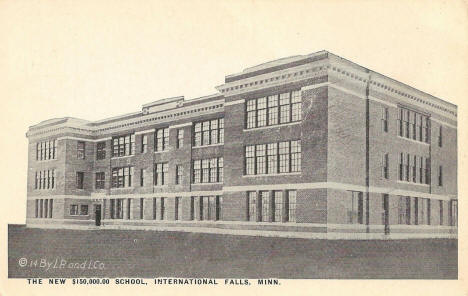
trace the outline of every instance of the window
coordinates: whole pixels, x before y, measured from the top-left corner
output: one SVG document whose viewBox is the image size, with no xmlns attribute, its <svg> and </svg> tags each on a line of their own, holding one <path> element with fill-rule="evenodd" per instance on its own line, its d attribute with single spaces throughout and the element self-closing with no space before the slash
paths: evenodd
<svg viewBox="0 0 468 296">
<path fill-rule="evenodd" d="M 153 220 L 156 220 L 157 218 L 157 198 L 153 198 Z"/>
<path fill-rule="evenodd" d="M 420 113 L 410 110 L 403 108 L 399 108 L 398 113 L 397 125 L 398 125 L 398 136 L 411 139 L 422 142 L 429 143 L 429 117 Z M 388 120 L 388 113 L 387 115 L 387 122 Z"/>
<path fill-rule="evenodd" d="M 438 175 L 438 186 L 443 186 L 443 167 L 441 166 L 439 166 Z"/>
<path fill-rule="evenodd" d="M 350 224 L 362 224 L 364 223 L 363 214 L 363 192 L 351 191 L 351 206 L 349 211 L 348 212 L 348 220 Z"/>
<path fill-rule="evenodd" d="M 273 174 L 278 173 L 301 172 L 301 144 L 300 139 L 296 141 L 290 141 L 275 143 L 245 146 L 245 162 L 246 166 L 245 171 L 245 175 L 250 175 Z"/>
<path fill-rule="evenodd" d="M 155 151 L 163 151 L 168 149 L 169 141 L 169 128 L 160 128 L 162 129 L 157 129 L 155 133 Z"/>
<path fill-rule="evenodd" d="M 260 191 L 261 211 L 261 221 L 265 222 L 269 222 L 270 220 L 270 200 L 269 191 Z"/>
<path fill-rule="evenodd" d="M 256 168 L 257 174 L 265 174 L 266 172 L 266 145 L 264 144 L 260 144 L 262 145 L 256 145 Z"/>
<path fill-rule="evenodd" d="M 128 198 L 127 201 L 127 214 L 126 218 L 129 219 L 131 219 L 131 203 L 132 199 L 130 198 Z"/>
<path fill-rule="evenodd" d="M 439 200 L 439 225 L 443 225 L 444 223 L 444 204 L 443 200 Z"/>
<path fill-rule="evenodd" d="M 105 173 L 103 172 L 97 172 L 95 175 L 95 188 L 98 189 L 104 189 L 105 187 Z"/>
<path fill-rule="evenodd" d="M 70 205 L 70 214 L 71 216 L 78 215 L 79 215 L 78 209 L 78 205 Z"/>
<path fill-rule="evenodd" d="M 144 169 L 140 169 L 140 186 L 143 187 L 145 182 L 146 174 L 146 170 Z"/>
<path fill-rule="evenodd" d="M 291 172 L 300 172 L 301 170 L 301 145 L 300 140 L 296 141 L 291 141 Z"/>
<path fill-rule="evenodd" d="M 384 132 L 388 132 L 388 108 L 386 107 L 382 107 L 382 121 L 381 119 L 382 125 L 382 131 Z"/>
<path fill-rule="evenodd" d="M 278 171 L 278 155 L 277 153 L 278 147 L 277 143 L 271 143 L 267 145 L 267 160 L 268 174 L 276 174 Z"/>
<path fill-rule="evenodd" d="M 78 141 L 77 144 L 77 158 L 80 159 L 85 159 L 85 142 L 82 141 Z"/>
<path fill-rule="evenodd" d="M 193 160 L 193 172 L 192 177 L 193 183 L 212 183 L 223 182 L 223 157 L 218 157 L 220 158 L 216 158 L 197 160 Z"/>
<path fill-rule="evenodd" d="M 112 168 L 112 188 L 120 188 L 131 187 L 133 183 L 134 168 L 132 167 L 119 167 L 115 168 Z"/>
<path fill-rule="evenodd" d="M 47 170 L 36 172 L 35 173 L 34 188 L 37 189 L 43 189 L 41 190 L 48 189 L 55 189 L 55 169 L 50 169 L 52 170 Z"/>
<path fill-rule="evenodd" d="M 123 199 L 110 199 L 110 213 L 111 219 L 123 219 Z"/>
<path fill-rule="evenodd" d="M 411 224 L 410 214 L 411 212 L 411 205 L 410 198 L 408 197 L 400 196 L 398 202 L 398 224 L 407 224 L 407 225 Z"/>
<path fill-rule="evenodd" d="M 288 198 L 287 204 L 288 206 L 288 212 L 287 210 L 288 216 L 288 221 L 291 222 L 296 222 L 296 195 L 297 195 L 296 191 L 290 190 L 288 192 L 287 190 Z"/>
<path fill-rule="evenodd" d="M 384 155 L 382 159 L 382 177 L 386 179 L 389 179 L 389 162 L 388 153 L 384 154 Z"/>
<path fill-rule="evenodd" d="M 429 185 L 431 182 L 431 172 L 430 167 L 431 169 L 431 163 L 430 158 L 425 158 L 425 183 Z"/>
<path fill-rule="evenodd" d="M 193 183 L 201 183 L 201 160 L 195 160 L 193 164 Z"/>
<path fill-rule="evenodd" d="M 195 147 L 208 145 L 212 145 L 222 143 L 224 143 L 224 118 L 215 119 L 196 123 L 195 122 L 194 131 L 194 145 Z"/>
<path fill-rule="evenodd" d="M 280 112 L 280 123 L 287 123 L 291 121 L 291 108 L 290 104 L 291 102 L 290 97 L 290 93 L 282 93 L 279 98 Z"/>
<path fill-rule="evenodd" d="M 257 195 L 255 191 L 252 191 L 248 192 L 248 221 L 257 221 Z"/>
<path fill-rule="evenodd" d="M 449 203 L 449 218 L 450 226 L 458 226 L 458 201 L 456 200 L 451 200 Z"/>
<path fill-rule="evenodd" d="M 112 140 L 112 156 L 115 157 L 119 157 L 133 155 L 135 154 L 135 137 L 134 133 L 129 135 L 114 137 Z"/>
<path fill-rule="evenodd" d="M 88 205 L 81 205 L 80 208 L 80 215 L 88 215 Z"/>
<path fill-rule="evenodd" d="M 277 222 L 282 222 L 283 220 L 283 192 L 281 191 L 274 191 L 274 221 Z"/>
<path fill-rule="evenodd" d="M 175 212 L 175 220 L 181 220 L 182 218 L 182 210 L 181 201 L 181 197 L 175 197 L 175 206 L 174 204 Z"/>
<path fill-rule="evenodd" d="M 84 172 L 76 172 L 76 188 L 79 189 L 83 189 L 84 183 Z"/>
<path fill-rule="evenodd" d="M 218 196 L 201 196 L 200 199 L 200 220 L 219 220 L 220 207 L 219 198 Z"/>
<path fill-rule="evenodd" d="M 144 217 L 144 198 L 140 198 L 140 219 L 143 219 Z"/>
<path fill-rule="evenodd" d="M 98 142 L 96 146 L 96 158 L 97 160 L 101 160 L 106 158 L 106 149 L 105 151 L 106 146 L 106 142 Z"/>
<path fill-rule="evenodd" d="M 302 117 L 302 107 L 301 94 L 299 90 L 295 90 L 295 91 L 272 95 L 265 97 L 247 100 L 246 109 L 247 116 L 246 121 L 246 128 L 248 129 L 274 125 L 292 122 L 300 121 Z"/>
<path fill-rule="evenodd" d="M 415 197 L 413 198 L 414 202 L 414 225 L 418 225 L 419 223 L 419 204 L 418 199 L 419 201 L 418 197 Z"/>
<path fill-rule="evenodd" d="M 183 166 L 181 165 L 176 165 L 176 177 L 175 184 L 182 184 L 183 182 Z"/>
<path fill-rule="evenodd" d="M 154 181 L 154 185 L 159 186 L 164 185 L 167 183 L 168 163 L 156 163 L 155 166 Z"/>
<path fill-rule="evenodd" d="M 442 126 L 439 126 L 439 130 L 438 143 L 439 147 L 442 147 L 443 143 L 442 132 Z"/>
<path fill-rule="evenodd" d="M 147 149 L 148 139 L 147 135 L 143 135 L 141 138 L 141 153 L 147 153 Z"/>
<path fill-rule="evenodd" d="M 50 140 L 36 143 L 36 160 L 40 161 L 43 160 L 49 160 L 56 159 L 57 144 L 57 140 L 53 139 L 55 140 Z"/>
<path fill-rule="evenodd" d="M 177 147 L 178 149 L 183 147 L 184 137 L 184 130 L 182 129 L 177 129 Z"/>
<path fill-rule="evenodd" d="M 165 206 L 166 198 L 162 197 L 160 199 L 160 218 L 161 220 L 165 220 L 167 219 L 167 215 L 165 210 Z"/>
</svg>

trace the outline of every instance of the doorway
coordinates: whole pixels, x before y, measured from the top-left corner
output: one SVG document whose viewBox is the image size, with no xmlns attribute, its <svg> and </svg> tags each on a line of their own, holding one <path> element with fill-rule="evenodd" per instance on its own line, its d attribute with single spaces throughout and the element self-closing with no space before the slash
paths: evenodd
<svg viewBox="0 0 468 296">
<path fill-rule="evenodd" d="M 94 205 L 95 220 L 95 224 L 96 226 L 100 226 L 101 224 L 101 205 Z"/>
</svg>

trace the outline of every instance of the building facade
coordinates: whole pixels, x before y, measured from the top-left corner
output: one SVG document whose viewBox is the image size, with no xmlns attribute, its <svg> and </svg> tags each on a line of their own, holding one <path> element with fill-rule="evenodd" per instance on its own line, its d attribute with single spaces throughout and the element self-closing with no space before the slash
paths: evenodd
<svg viewBox="0 0 468 296">
<path fill-rule="evenodd" d="M 226 76 L 224 84 L 217 87 L 217 94 L 190 100 L 178 97 L 159 100 L 142 106 L 142 111 L 94 122 L 73 118 L 51 119 L 30 127 L 27 134 L 29 140 L 27 214 L 27 225 L 74 224 L 105 227 L 126 226 L 158 227 L 162 226 L 196 227 L 325 233 L 358 233 L 403 234 L 416 237 L 452 237 L 457 235 L 457 106 L 437 98 L 325 51 L 282 59 L 245 69 L 240 73 Z"/>
</svg>

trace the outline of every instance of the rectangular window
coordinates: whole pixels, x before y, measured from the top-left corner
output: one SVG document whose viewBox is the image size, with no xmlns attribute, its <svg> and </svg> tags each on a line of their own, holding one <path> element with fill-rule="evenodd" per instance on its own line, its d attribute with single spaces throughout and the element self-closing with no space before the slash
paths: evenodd
<svg viewBox="0 0 468 296">
<path fill-rule="evenodd" d="M 167 184 L 167 183 L 168 163 L 156 163 L 154 169 L 155 169 L 154 178 L 154 185 L 159 186 Z"/>
<path fill-rule="evenodd" d="M 113 136 L 112 143 L 112 157 L 119 157 L 133 155 L 135 154 L 135 137 L 134 133 L 129 135 L 114 137 Z"/>
<path fill-rule="evenodd" d="M 140 219 L 143 219 L 144 217 L 144 198 L 140 198 Z"/>
<path fill-rule="evenodd" d="M 83 189 L 84 183 L 84 172 L 76 172 L 76 188 L 79 189 Z"/>
<path fill-rule="evenodd" d="M 450 226 L 458 226 L 458 201 L 456 200 L 451 200 L 449 203 L 449 218 Z"/>
<path fill-rule="evenodd" d="M 175 184 L 182 184 L 183 182 L 183 166 L 181 165 L 176 165 L 176 177 Z"/>
<path fill-rule="evenodd" d="M 276 174 L 278 171 L 278 155 L 277 151 L 278 146 L 277 143 L 269 143 L 271 144 L 267 144 L 267 162 L 268 174 Z"/>
<path fill-rule="evenodd" d="M 257 221 L 257 194 L 255 191 L 251 191 L 247 193 L 248 197 L 248 221 L 253 221 L 253 222 Z"/>
<path fill-rule="evenodd" d="M 411 223 L 411 201 L 409 197 L 400 196 L 398 202 L 398 224 L 405 224 L 410 225 Z"/>
<path fill-rule="evenodd" d="M 44 202 L 44 212 L 43 217 L 46 218 L 48 217 L 48 199 L 45 199 Z"/>
<path fill-rule="evenodd" d="M 268 125 L 274 125 L 278 124 L 278 95 L 271 95 L 273 96 L 268 96 Z"/>
<path fill-rule="evenodd" d="M 255 167 L 255 146 L 251 145 L 253 146 L 246 146 L 245 150 L 246 164 L 246 175 L 255 175 L 256 172 Z"/>
<path fill-rule="evenodd" d="M 266 145 L 264 144 L 259 144 L 261 145 L 256 145 L 256 174 L 265 174 L 266 172 Z"/>
<path fill-rule="evenodd" d="M 53 199 L 50 199 L 49 206 L 49 218 L 52 218 L 53 216 Z"/>
<path fill-rule="evenodd" d="M 80 215 L 88 215 L 88 205 L 81 205 L 80 208 Z"/>
<path fill-rule="evenodd" d="M 282 222 L 283 220 L 283 192 L 281 191 L 274 191 L 274 222 Z"/>
<path fill-rule="evenodd" d="M 398 136 L 404 137 L 418 141 L 429 143 L 429 117 L 423 114 L 410 110 L 403 108 L 399 108 L 398 113 L 398 117 L 397 121 L 398 127 Z"/>
<path fill-rule="evenodd" d="M 85 159 L 85 142 L 82 141 L 78 141 L 77 144 L 77 158 L 80 159 Z"/>
<path fill-rule="evenodd" d="M 222 143 L 224 143 L 224 118 L 215 119 L 196 123 L 195 122 L 194 131 L 194 142 L 193 144 L 195 147 L 199 146 L 212 145 Z"/>
<path fill-rule="evenodd" d="M 438 143 L 439 147 L 442 147 L 443 143 L 442 132 L 442 126 L 439 126 L 439 130 Z"/>
<path fill-rule="evenodd" d="M 192 197 L 194 196 L 190 197 L 190 215 L 189 219 L 192 220 L 194 220 L 194 197 Z"/>
<path fill-rule="evenodd" d="M 106 142 L 98 142 L 96 146 L 96 158 L 97 160 L 101 160 L 106 158 L 106 149 L 105 151 L 106 146 Z"/>
<path fill-rule="evenodd" d="M 35 201 L 35 218 L 38 218 L 39 216 L 39 201 L 37 198 Z"/>
<path fill-rule="evenodd" d="M 50 140 L 36 143 L 36 160 L 40 161 L 41 160 L 47 160 L 56 159 L 57 140 L 53 139 L 55 140 Z"/>
<path fill-rule="evenodd" d="M 140 169 L 140 186 L 143 187 L 145 182 L 146 174 L 146 170 L 144 169 Z"/>
<path fill-rule="evenodd" d="M 156 220 L 157 218 L 157 198 L 153 198 L 153 220 Z"/>
<path fill-rule="evenodd" d="M 196 160 L 194 161 L 193 162 L 193 183 L 201 183 L 201 160 Z"/>
<path fill-rule="evenodd" d="M 425 165 L 425 182 L 428 186 L 431 182 L 431 172 L 430 167 L 431 169 L 431 163 L 430 158 L 426 158 Z"/>
<path fill-rule="evenodd" d="M 160 128 L 162 129 L 157 129 L 155 133 L 155 151 L 159 152 L 160 151 L 164 151 L 168 149 L 169 139 L 169 128 Z"/>
<path fill-rule="evenodd" d="M 95 188 L 98 189 L 104 189 L 105 187 L 105 173 L 103 172 L 97 172 L 95 175 Z"/>
<path fill-rule="evenodd" d="M 265 222 L 269 222 L 270 220 L 270 200 L 269 191 L 260 191 L 261 211 L 261 221 Z"/>
<path fill-rule="evenodd" d="M 219 158 L 215 158 L 198 160 L 194 160 L 193 165 L 193 183 L 212 183 L 223 182 L 224 178 L 223 163 L 223 158 L 221 157 Z"/>
<path fill-rule="evenodd" d="M 160 218 L 161 220 L 165 220 L 167 219 L 167 215 L 165 209 L 165 204 L 166 198 L 162 197 L 160 199 Z"/>
<path fill-rule="evenodd" d="M 443 186 L 443 167 L 441 166 L 439 166 L 438 175 L 438 186 Z"/>
<path fill-rule="evenodd" d="M 72 216 L 79 215 L 78 209 L 78 205 L 70 205 L 70 215 Z"/>
<path fill-rule="evenodd" d="M 179 149 L 183 147 L 184 139 L 184 130 L 182 129 L 177 129 L 177 148 Z"/>
<path fill-rule="evenodd" d="M 290 149 L 289 151 L 290 146 L 290 142 L 280 142 L 279 145 L 279 172 L 282 173 L 286 173 L 290 171 Z"/>
<path fill-rule="evenodd" d="M 389 160 L 388 153 L 385 153 L 382 159 L 382 177 L 386 179 L 389 179 Z"/>
<path fill-rule="evenodd" d="M 132 167 L 119 167 L 115 168 L 112 168 L 112 188 L 118 188 L 131 187 L 133 183 L 134 168 Z"/>
<path fill-rule="evenodd" d="M 384 132 L 388 132 L 388 108 L 386 107 L 382 107 L 382 120 L 381 118 L 382 126 L 382 131 Z"/>
<path fill-rule="evenodd" d="M 286 123 L 300 121 L 302 118 L 302 107 L 301 92 L 298 90 L 295 91 L 272 95 L 265 97 L 247 100 L 246 107 L 246 129 L 275 125 L 279 123 L 283 124 Z"/>
<path fill-rule="evenodd" d="M 288 210 L 287 208 L 288 217 L 288 221 L 291 222 L 296 222 L 296 198 L 297 192 L 293 190 L 290 190 L 286 192 L 288 196 L 287 199 Z"/>
<path fill-rule="evenodd" d="M 300 172 L 301 170 L 301 141 L 299 140 L 295 141 L 291 141 L 291 172 Z"/>
<path fill-rule="evenodd" d="M 141 140 L 141 153 L 147 153 L 148 137 L 147 135 L 142 135 Z"/>
<path fill-rule="evenodd" d="M 251 175 L 272 174 L 276 173 L 301 172 L 301 140 L 296 141 L 286 141 L 286 142 L 252 145 L 246 146 L 245 151 L 245 175 Z"/>
<path fill-rule="evenodd" d="M 181 197 L 175 197 L 174 203 L 174 207 L 175 211 L 174 210 L 175 218 L 173 219 L 177 220 L 181 220 L 182 218 L 182 212 Z"/>
<path fill-rule="evenodd" d="M 362 224 L 364 223 L 363 214 L 363 192 L 351 191 L 352 196 L 351 203 L 351 208 L 348 213 L 349 221 L 350 224 Z"/>
<path fill-rule="evenodd" d="M 267 125 L 267 104 L 266 97 L 262 97 L 257 99 L 257 127 L 262 127 Z"/>
</svg>

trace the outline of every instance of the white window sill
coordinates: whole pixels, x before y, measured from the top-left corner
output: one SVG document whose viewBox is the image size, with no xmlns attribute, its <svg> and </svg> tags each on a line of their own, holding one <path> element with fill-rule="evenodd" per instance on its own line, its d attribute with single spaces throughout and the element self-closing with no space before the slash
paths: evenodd
<svg viewBox="0 0 468 296">
<path fill-rule="evenodd" d="M 36 160 L 36 162 L 41 163 L 46 163 L 50 162 L 55 161 L 58 159 L 56 158 L 54 159 L 40 160 Z"/>
<path fill-rule="evenodd" d="M 409 141 L 415 143 L 426 145 L 431 145 L 428 143 L 416 140 L 409 138 L 403 137 L 398 135 L 397 137 L 401 139 Z"/>
<path fill-rule="evenodd" d="M 268 174 L 264 174 L 248 175 L 244 175 L 241 177 L 262 177 L 277 176 L 294 175 L 300 175 L 303 173 L 301 172 L 289 172 L 287 173 L 282 173 Z"/>
<path fill-rule="evenodd" d="M 224 141 L 223 143 L 212 144 L 208 145 L 196 146 L 192 146 L 192 149 L 200 148 L 213 147 L 218 146 L 222 146 L 224 145 Z"/>
<path fill-rule="evenodd" d="M 121 189 L 119 190 L 126 189 L 134 189 L 134 187 L 132 186 L 128 187 L 112 187 L 111 190 L 118 190 Z"/>
<path fill-rule="evenodd" d="M 286 126 L 297 125 L 301 123 L 303 121 L 301 120 L 299 121 L 297 121 L 288 123 L 284 123 L 273 125 L 265 126 L 261 127 L 251 128 L 243 129 L 244 132 L 251 131 L 261 130 L 270 128 L 274 128 Z"/>
<path fill-rule="evenodd" d="M 114 159 L 120 159 L 127 158 L 135 156 L 136 155 L 126 155 L 124 156 L 115 156 L 111 157 L 112 161 Z"/>
<path fill-rule="evenodd" d="M 431 186 L 428 184 L 418 183 L 405 181 L 397 180 L 397 183 L 401 184 L 416 185 L 427 187 Z"/>
<path fill-rule="evenodd" d="M 163 153 L 168 152 L 171 150 L 167 149 L 166 150 L 154 151 L 155 154 L 159 153 Z"/>
<path fill-rule="evenodd" d="M 202 183 L 193 183 L 190 185 L 222 185 L 225 183 L 221 182 L 206 182 Z"/>
</svg>

